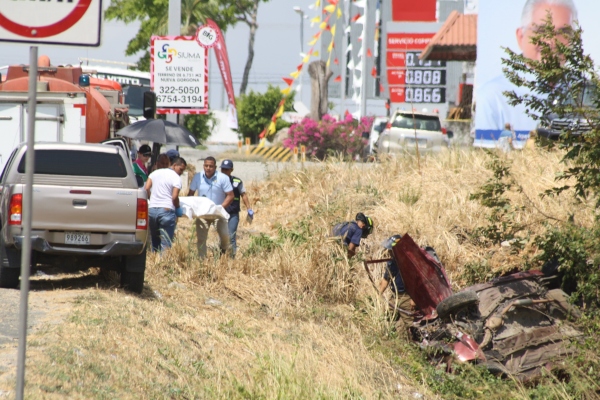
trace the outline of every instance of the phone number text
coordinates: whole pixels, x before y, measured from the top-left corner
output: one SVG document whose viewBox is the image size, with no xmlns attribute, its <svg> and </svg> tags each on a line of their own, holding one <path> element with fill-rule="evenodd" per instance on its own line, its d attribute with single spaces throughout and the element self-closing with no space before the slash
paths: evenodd
<svg viewBox="0 0 600 400">
<path fill-rule="evenodd" d="M 172 104 L 176 103 L 183 104 L 198 104 L 203 102 L 203 96 L 199 95 L 157 95 L 157 104 Z"/>
</svg>

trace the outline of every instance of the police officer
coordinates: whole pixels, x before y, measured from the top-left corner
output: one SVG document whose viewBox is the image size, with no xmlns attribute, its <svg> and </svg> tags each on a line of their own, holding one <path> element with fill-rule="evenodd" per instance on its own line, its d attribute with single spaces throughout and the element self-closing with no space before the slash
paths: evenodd
<svg viewBox="0 0 600 400">
<path fill-rule="evenodd" d="M 336 224 L 333 228 L 333 236 L 342 238 L 344 245 L 347 246 L 348 256 L 350 258 L 354 256 L 356 252 L 356 250 L 360 245 L 361 238 L 366 238 L 373 232 L 373 220 L 369 217 L 365 216 L 362 212 L 358 212 L 355 218 L 355 221 Z"/>
<path fill-rule="evenodd" d="M 240 198 L 243 200 L 248 212 L 248 217 L 251 221 L 253 219 L 254 213 L 252 209 L 244 186 L 242 180 L 237 177 L 231 175 L 233 168 L 233 162 L 227 159 L 222 162 L 220 167 L 222 173 L 228 176 L 232 185 L 234 194 L 234 199 L 230 205 L 225 209 L 230 215 L 228 224 L 231 246 L 231 257 L 235 258 L 237 248 L 236 239 L 236 235 L 239 222 L 239 214 L 241 210 Z"/>
</svg>

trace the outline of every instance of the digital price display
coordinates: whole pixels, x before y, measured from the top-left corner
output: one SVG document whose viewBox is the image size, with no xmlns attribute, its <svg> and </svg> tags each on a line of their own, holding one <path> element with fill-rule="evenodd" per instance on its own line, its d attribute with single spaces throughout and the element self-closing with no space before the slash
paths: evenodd
<svg viewBox="0 0 600 400">
<path fill-rule="evenodd" d="M 406 84 L 409 85 L 437 85 L 437 86 L 446 84 L 446 70 L 419 69 L 408 69 L 406 72 Z"/>
<path fill-rule="evenodd" d="M 423 60 L 419 59 L 421 51 L 403 51 L 399 49 L 391 49 L 387 53 L 387 62 L 386 60 L 388 82 L 390 93 L 390 99 L 392 103 L 446 103 L 446 88 L 447 80 L 446 61 L 441 61 Z"/>
<path fill-rule="evenodd" d="M 444 61 L 420 60 L 419 57 L 422 52 L 406 52 L 406 67 L 409 68 L 421 67 L 428 68 L 446 68 L 446 62 Z"/>
<path fill-rule="evenodd" d="M 417 87 L 412 86 L 412 87 L 405 87 L 404 97 L 405 97 L 403 102 L 410 103 L 445 103 L 445 96 L 446 88 Z"/>
</svg>

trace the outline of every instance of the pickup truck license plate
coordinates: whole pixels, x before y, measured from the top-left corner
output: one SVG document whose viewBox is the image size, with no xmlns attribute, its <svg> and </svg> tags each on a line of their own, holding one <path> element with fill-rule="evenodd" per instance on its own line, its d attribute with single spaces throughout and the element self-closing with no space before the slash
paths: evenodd
<svg viewBox="0 0 600 400">
<path fill-rule="evenodd" d="M 91 234 L 90 233 L 82 232 L 65 232 L 65 244 L 84 245 L 89 245 L 90 243 Z"/>
</svg>

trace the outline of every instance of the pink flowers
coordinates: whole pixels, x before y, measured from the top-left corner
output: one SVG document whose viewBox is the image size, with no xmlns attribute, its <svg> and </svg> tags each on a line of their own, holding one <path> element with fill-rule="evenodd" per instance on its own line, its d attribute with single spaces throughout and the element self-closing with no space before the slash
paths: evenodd
<svg viewBox="0 0 600 400">
<path fill-rule="evenodd" d="M 298 147 L 305 144 L 308 154 L 317 158 L 323 159 L 330 155 L 341 154 L 347 158 L 354 159 L 354 156 L 362 154 L 364 148 L 368 141 L 368 132 L 370 132 L 375 117 L 364 117 L 359 121 L 353 119 L 351 115 L 347 114 L 342 121 L 337 121 L 331 116 L 326 114 L 320 122 L 315 121 L 309 118 L 304 118 L 300 123 L 291 125 L 287 138 L 283 140 L 283 145 L 289 148 Z M 367 132 L 366 137 L 363 138 L 363 132 Z"/>
</svg>

